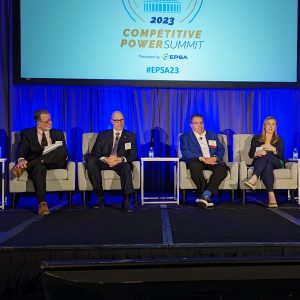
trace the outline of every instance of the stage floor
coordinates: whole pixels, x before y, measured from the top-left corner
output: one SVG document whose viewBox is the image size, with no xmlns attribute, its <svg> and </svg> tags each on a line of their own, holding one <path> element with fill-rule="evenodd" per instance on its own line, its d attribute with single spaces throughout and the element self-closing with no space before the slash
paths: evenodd
<svg viewBox="0 0 300 300">
<path fill-rule="evenodd" d="M 190 205 L 150 205 L 138 206 L 135 213 L 125 213 L 120 210 L 120 203 L 110 203 L 107 207 L 100 209 L 78 206 L 71 208 L 66 207 L 66 201 L 55 203 L 51 210 L 51 216 L 39 217 L 34 209 L 28 208 L 8 209 L 0 212 L 0 263 L 2 271 L 0 275 L 0 295 L 11 295 L 13 289 L 21 294 L 28 290 L 42 292 L 40 264 L 44 261 L 79 261 L 161 259 L 192 259 L 225 260 L 240 259 L 252 261 L 257 260 L 278 260 L 283 261 L 293 259 L 300 260 L 300 207 L 282 203 L 278 209 L 269 209 L 259 203 L 248 203 L 245 207 L 240 204 L 221 203 L 216 205 L 213 209 L 203 209 Z"/>
<path fill-rule="evenodd" d="M 138 206 L 134 214 L 121 212 L 119 204 L 113 204 L 101 209 L 79 207 L 73 208 L 67 208 L 63 202 L 52 207 L 50 216 L 40 217 L 34 211 L 23 209 L 12 209 L 0 211 L 0 248 L 15 248 L 84 247 L 152 247 L 211 246 L 229 245 L 242 246 L 249 245 L 300 246 L 300 206 L 283 205 L 276 209 L 269 209 L 257 203 L 253 203 L 242 206 L 238 204 L 217 204 L 214 208 L 205 210 L 191 205 L 155 205 Z"/>
</svg>

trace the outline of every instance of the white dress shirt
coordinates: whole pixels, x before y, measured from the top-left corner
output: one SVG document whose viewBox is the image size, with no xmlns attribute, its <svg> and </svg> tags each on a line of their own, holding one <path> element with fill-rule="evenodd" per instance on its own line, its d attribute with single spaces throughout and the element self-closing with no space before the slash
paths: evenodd
<svg viewBox="0 0 300 300">
<path fill-rule="evenodd" d="M 118 131 L 113 128 L 113 146 L 114 146 L 116 139 L 116 133 L 119 133 L 119 140 L 120 140 L 122 133 L 122 131 Z M 122 157 L 123 161 L 124 162 L 126 162 L 127 161 L 125 157 Z M 103 157 L 100 158 L 100 160 L 104 161 L 105 159 L 104 155 Z"/>
<path fill-rule="evenodd" d="M 200 146 L 202 153 L 203 157 L 210 157 L 210 153 L 208 143 L 206 137 L 206 131 L 204 131 L 201 135 L 198 133 L 194 131 L 194 133 Z"/>
<path fill-rule="evenodd" d="M 45 132 L 45 133 L 48 145 L 52 145 L 52 141 L 51 139 L 49 130 L 43 132 Z M 38 140 L 41 145 L 43 131 L 38 128 L 37 129 Z"/>
</svg>

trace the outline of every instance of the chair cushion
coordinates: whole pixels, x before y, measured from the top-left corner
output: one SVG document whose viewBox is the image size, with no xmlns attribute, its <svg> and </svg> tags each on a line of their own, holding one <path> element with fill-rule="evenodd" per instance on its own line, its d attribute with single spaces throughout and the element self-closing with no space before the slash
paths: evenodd
<svg viewBox="0 0 300 300">
<path fill-rule="evenodd" d="M 292 173 L 291 175 L 290 169 L 283 168 L 285 169 L 275 169 L 274 172 L 274 177 L 277 179 L 291 179 L 292 177 Z M 250 167 L 248 170 L 248 178 L 250 178 L 252 176 L 253 172 L 253 167 Z"/>
<path fill-rule="evenodd" d="M 47 170 L 46 179 L 46 181 L 52 181 L 63 180 L 67 180 L 68 178 L 68 173 L 66 169 L 55 169 L 51 170 Z M 17 180 L 21 181 L 25 181 L 25 182 L 29 180 L 27 171 L 26 173 L 25 171 L 20 178 Z"/>
<path fill-rule="evenodd" d="M 115 171 L 111 170 L 102 170 L 102 175 L 103 179 L 108 180 L 114 179 L 119 180 L 120 180 L 120 177 Z"/>
</svg>

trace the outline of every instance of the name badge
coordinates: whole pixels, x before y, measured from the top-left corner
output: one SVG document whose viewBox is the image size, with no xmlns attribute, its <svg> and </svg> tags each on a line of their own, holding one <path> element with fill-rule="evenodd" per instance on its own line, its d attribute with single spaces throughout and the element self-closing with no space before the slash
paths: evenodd
<svg viewBox="0 0 300 300">
<path fill-rule="evenodd" d="M 125 150 L 130 150 L 131 148 L 131 142 L 127 142 L 129 143 L 125 143 Z"/>
<path fill-rule="evenodd" d="M 208 140 L 208 143 L 209 147 L 214 148 L 218 147 L 217 146 L 217 144 L 216 140 Z"/>
</svg>

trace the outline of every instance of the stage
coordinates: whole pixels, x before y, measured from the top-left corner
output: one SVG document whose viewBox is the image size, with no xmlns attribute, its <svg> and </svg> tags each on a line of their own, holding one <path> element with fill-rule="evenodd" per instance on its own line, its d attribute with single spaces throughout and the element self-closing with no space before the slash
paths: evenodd
<svg viewBox="0 0 300 300">
<path fill-rule="evenodd" d="M 163 264 L 170 264 L 183 269 L 192 265 L 199 270 L 205 266 L 209 269 L 218 266 L 218 273 L 214 272 L 214 280 L 210 272 L 198 276 L 198 284 L 206 286 L 206 294 L 213 298 L 222 296 L 226 299 L 237 299 L 235 293 L 231 294 L 221 286 L 216 290 L 215 280 L 228 287 L 228 280 L 235 284 L 240 278 L 243 284 L 258 280 L 262 282 L 271 282 L 279 287 L 276 281 L 280 282 L 282 300 L 290 294 L 297 298 L 300 294 L 300 284 L 300 207 L 283 202 L 278 209 L 269 209 L 258 203 L 248 203 L 245 207 L 239 203 L 220 202 L 212 209 L 203 210 L 192 205 L 150 205 L 138 206 L 135 213 L 125 213 L 120 210 L 120 203 L 110 203 L 103 209 L 96 209 L 77 205 L 71 208 L 65 206 L 66 200 L 51 207 L 52 214 L 41 219 L 32 208 L 8 209 L 0 212 L 0 260 L 1 270 L 0 299 L 40 299 L 43 294 L 42 272 L 40 267 L 43 261 L 46 267 L 53 263 L 75 265 L 79 270 L 83 264 L 85 270 L 90 266 L 117 263 L 123 267 L 136 264 L 149 266 L 153 263 L 159 270 L 164 269 Z M 254 299 L 266 299 L 268 294 L 272 299 L 277 299 L 274 294 L 262 290 L 263 298 L 253 295 Z M 248 272 L 237 273 L 233 267 L 237 265 Z M 207 288 L 214 285 L 214 292 L 209 294 Z M 153 294 L 149 299 L 161 299 Z M 190 278 L 191 282 L 195 282 L 195 278 Z M 240 287 L 240 293 L 244 292 Z M 271 271 L 276 266 L 275 270 Z"/>
</svg>

